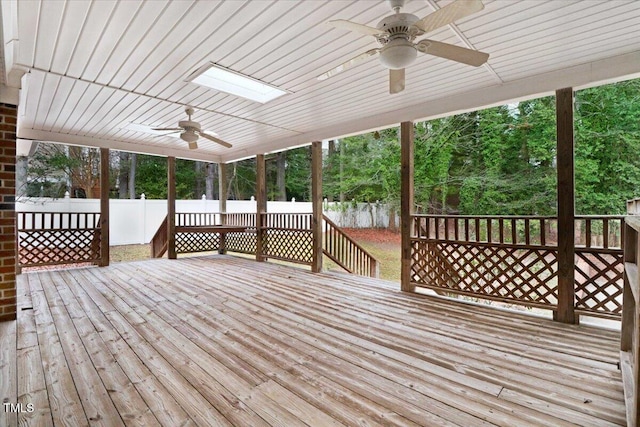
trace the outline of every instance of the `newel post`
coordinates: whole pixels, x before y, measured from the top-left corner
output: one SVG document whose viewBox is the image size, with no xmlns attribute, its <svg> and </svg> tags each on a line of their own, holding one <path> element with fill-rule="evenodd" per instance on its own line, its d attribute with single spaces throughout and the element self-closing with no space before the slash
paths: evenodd
<svg viewBox="0 0 640 427">
<path fill-rule="evenodd" d="M 322 198 L 322 145 L 321 141 L 313 141 L 312 146 L 311 184 L 312 196 L 312 230 L 313 235 L 312 258 L 312 272 L 321 272 L 323 261 L 323 234 L 322 227 L 323 223 Z"/>
<path fill-rule="evenodd" d="M 573 108 L 573 88 L 565 88 L 556 91 L 557 148 L 557 165 L 558 251 L 558 305 L 557 310 L 554 314 L 554 319 L 561 322 L 574 324 L 579 322 L 579 317 L 575 315 L 575 289 L 574 285 L 575 263 L 575 212 L 574 155 Z"/>
<path fill-rule="evenodd" d="M 411 285 L 411 242 L 412 218 L 414 210 L 414 128 L 412 122 L 402 122 L 400 129 L 401 159 L 401 290 L 407 292 L 411 292 L 415 291 L 415 286 Z"/>
<path fill-rule="evenodd" d="M 99 266 L 108 266 L 110 257 L 110 244 L 109 221 L 109 148 L 100 148 L 100 257 Z"/>
<path fill-rule="evenodd" d="M 168 180 L 167 195 L 167 253 L 168 259 L 177 259 L 175 239 L 175 234 L 176 198 L 176 161 L 175 157 L 169 156 L 167 159 L 167 176 Z"/>
<path fill-rule="evenodd" d="M 265 218 L 263 214 L 267 211 L 266 177 L 266 167 L 264 154 L 256 155 L 256 200 L 257 204 L 256 217 L 256 230 L 257 234 L 256 249 L 256 261 L 265 261 L 264 252 L 264 247 L 266 234 L 264 220 Z"/>
</svg>

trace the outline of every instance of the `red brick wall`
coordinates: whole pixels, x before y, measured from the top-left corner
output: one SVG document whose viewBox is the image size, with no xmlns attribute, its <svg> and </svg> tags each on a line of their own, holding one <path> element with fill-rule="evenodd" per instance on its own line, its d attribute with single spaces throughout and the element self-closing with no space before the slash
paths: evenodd
<svg viewBox="0 0 640 427">
<path fill-rule="evenodd" d="M 16 269 L 15 198 L 16 132 L 17 106 L 0 103 L 0 321 L 16 319 Z"/>
</svg>

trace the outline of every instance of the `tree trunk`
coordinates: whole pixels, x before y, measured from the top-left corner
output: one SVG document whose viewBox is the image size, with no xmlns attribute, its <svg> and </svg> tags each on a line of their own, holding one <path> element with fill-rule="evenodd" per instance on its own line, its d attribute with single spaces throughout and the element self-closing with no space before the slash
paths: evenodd
<svg viewBox="0 0 640 427">
<path fill-rule="evenodd" d="M 340 203 L 344 203 L 345 201 L 345 194 L 343 190 L 343 182 L 342 184 L 344 168 L 343 161 L 344 154 L 343 143 L 339 142 L 339 149 L 340 153 L 339 160 L 339 184 L 340 192 L 339 197 Z"/>
<path fill-rule="evenodd" d="M 216 186 L 214 185 L 215 181 L 215 177 L 217 176 L 217 163 L 206 163 L 206 168 L 205 194 L 207 200 L 213 200 L 215 197 L 215 190 Z"/>
<path fill-rule="evenodd" d="M 328 183 L 333 185 L 331 187 L 335 188 L 334 184 L 335 180 L 335 167 L 336 147 L 335 140 L 330 140 L 328 143 L 328 168 L 329 172 L 328 177 L 331 181 Z M 329 194 L 327 194 L 327 198 L 328 202 L 334 202 L 334 197 L 333 192 L 329 192 Z"/>
<path fill-rule="evenodd" d="M 131 152 L 130 157 L 129 180 L 128 184 L 129 190 L 129 199 L 135 199 L 136 197 L 135 182 L 136 172 L 137 154 Z"/>
<path fill-rule="evenodd" d="M 276 184 L 277 186 L 277 195 L 276 200 L 281 201 L 286 201 L 287 199 L 285 178 L 286 152 L 282 151 L 277 154 L 276 160 L 277 174 Z"/>
<path fill-rule="evenodd" d="M 118 184 L 118 199 L 126 199 L 128 192 L 128 187 L 129 171 L 130 167 L 129 162 L 129 153 L 120 151 L 119 154 L 119 161 Z"/>
<path fill-rule="evenodd" d="M 232 197 L 232 191 L 234 184 L 236 184 L 237 178 L 237 162 L 233 163 L 232 174 L 230 178 L 228 179 L 228 183 L 226 193 L 226 199 L 239 200 L 238 197 L 238 191 L 237 185 L 235 186 L 236 188 L 236 192 L 235 197 L 236 198 Z"/>
<path fill-rule="evenodd" d="M 195 180 L 194 199 L 200 199 L 204 195 L 203 182 L 203 174 L 204 162 L 199 161 L 195 161 Z"/>
</svg>

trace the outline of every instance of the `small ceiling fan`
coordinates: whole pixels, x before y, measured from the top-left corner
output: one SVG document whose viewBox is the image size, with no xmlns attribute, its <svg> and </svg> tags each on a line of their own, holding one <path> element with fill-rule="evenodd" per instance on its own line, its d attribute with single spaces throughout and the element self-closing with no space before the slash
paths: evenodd
<svg viewBox="0 0 640 427">
<path fill-rule="evenodd" d="M 381 20 L 375 28 L 345 20 L 336 20 L 328 22 L 332 26 L 358 32 L 362 34 L 374 36 L 381 46 L 367 51 L 338 66 L 319 76 L 317 80 L 324 80 L 335 75 L 372 56 L 379 54 L 379 60 L 384 67 L 389 69 L 390 94 L 399 93 L 405 89 L 405 68 L 416 60 L 418 52 L 429 54 L 473 66 L 480 66 L 488 60 L 490 54 L 445 43 L 427 39 L 414 43 L 415 38 L 449 24 L 457 20 L 482 10 L 484 6 L 481 0 L 457 0 L 421 19 L 412 14 L 399 12 L 405 4 L 405 0 L 387 0 L 395 14 Z"/>
<path fill-rule="evenodd" d="M 194 109 L 186 106 L 185 111 L 188 116 L 188 120 L 180 121 L 179 120 L 178 127 L 172 128 L 152 128 L 153 131 L 170 131 L 170 133 L 177 132 L 181 132 L 180 138 L 188 143 L 189 149 L 198 149 L 197 140 L 201 137 L 208 139 L 221 145 L 227 148 L 232 148 L 231 144 L 218 138 L 208 134 L 201 130 L 200 124 L 192 120 L 191 117 L 194 113 Z"/>
</svg>

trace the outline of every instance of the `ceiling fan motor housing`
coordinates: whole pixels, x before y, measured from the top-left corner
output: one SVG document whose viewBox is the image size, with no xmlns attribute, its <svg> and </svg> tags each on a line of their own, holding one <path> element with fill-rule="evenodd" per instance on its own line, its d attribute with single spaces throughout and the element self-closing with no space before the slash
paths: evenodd
<svg viewBox="0 0 640 427">
<path fill-rule="evenodd" d="M 184 121 L 179 121 L 179 122 L 178 126 L 186 130 L 192 129 L 193 130 L 200 130 L 200 124 L 197 122 L 196 122 L 188 120 Z"/>
</svg>

